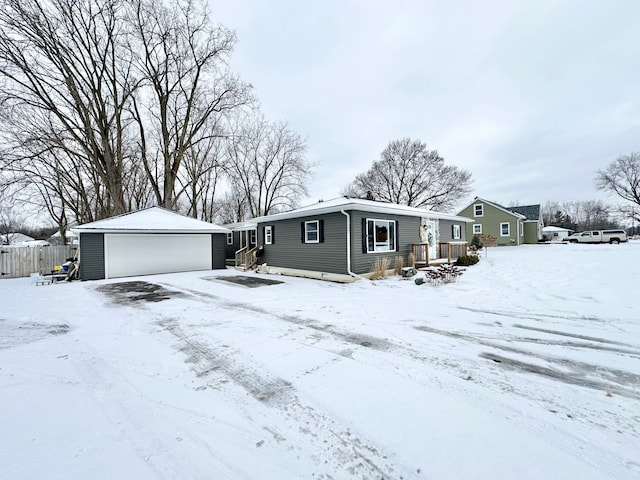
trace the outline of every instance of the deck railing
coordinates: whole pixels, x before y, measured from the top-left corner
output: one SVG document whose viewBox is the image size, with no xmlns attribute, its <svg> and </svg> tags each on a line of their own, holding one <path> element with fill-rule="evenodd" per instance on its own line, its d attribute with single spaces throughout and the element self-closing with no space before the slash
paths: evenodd
<svg viewBox="0 0 640 480">
<path fill-rule="evenodd" d="M 255 253 L 257 249 L 256 247 L 250 249 L 247 247 L 243 247 L 243 248 L 235 252 L 235 268 L 242 268 L 246 270 L 252 269 L 256 264 L 257 260 Z"/>
<path fill-rule="evenodd" d="M 414 263 L 416 268 L 429 266 L 428 249 L 428 244 L 424 243 L 411 243 L 411 251 L 413 255 Z"/>
<path fill-rule="evenodd" d="M 439 243 L 439 258 L 447 258 L 447 263 L 451 263 L 451 261 L 456 259 L 461 256 L 467 255 L 468 246 L 468 242 L 464 241 L 453 241 L 449 242 L 445 242 Z"/>
</svg>

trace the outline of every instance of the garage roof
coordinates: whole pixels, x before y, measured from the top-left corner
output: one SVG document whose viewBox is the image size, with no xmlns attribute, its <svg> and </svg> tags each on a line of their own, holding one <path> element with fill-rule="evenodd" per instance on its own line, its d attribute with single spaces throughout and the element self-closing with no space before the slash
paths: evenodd
<svg viewBox="0 0 640 480">
<path fill-rule="evenodd" d="M 231 233 L 230 229 L 189 217 L 156 206 L 145 209 L 93 222 L 74 227 L 72 230 L 79 233 L 93 232 L 98 233 L 211 233 Z"/>
</svg>

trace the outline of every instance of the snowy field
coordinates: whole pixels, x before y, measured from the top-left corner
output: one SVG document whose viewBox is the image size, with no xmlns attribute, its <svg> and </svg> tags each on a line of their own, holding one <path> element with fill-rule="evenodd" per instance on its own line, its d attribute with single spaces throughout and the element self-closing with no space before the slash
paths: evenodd
<svg viewBox="0 0 640 480">
<path fill-rule="evenodd" d="M 454 284 L 432 287 L 397 278 L 346 285 L 305 279 L 240 273 L 234 270 L 198 272 L 33 287 L 28 279 L 0 280 L 0 478 L 5 479 L 493 479 L 639 479 L 640 470 L 640 241 L 619 245 L 549 245 L 494 248 Z M 284 282 L 250 288 L 223 279 L 241 274 Z"/>
</svg>

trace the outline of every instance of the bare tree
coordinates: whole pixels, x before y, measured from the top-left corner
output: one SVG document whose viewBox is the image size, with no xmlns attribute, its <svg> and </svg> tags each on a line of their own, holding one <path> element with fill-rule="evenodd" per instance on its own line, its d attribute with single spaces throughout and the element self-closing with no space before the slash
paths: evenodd
<svg viewBox="0 0 640 480">
<path fill-rule="evenodd" d="M 454 207 L 461 197 L 469 193 L 472 180 L 469 172 L 454 166 L 445 165 L 444 160 L 436 150 L 428 150 L 426 144 L 420 141 L 405 138 L 391 142 L 381 154 L 381 158 L 373 163 L 372 167 L 366 172 L 358 175 L 342 192 L 349 196 L 367 198 L 416 207 L 447 211 Z"/>
<path fill-rule="evenodd" d="M 10 244 L 12 242 L 14 235 L 24 228 L 24 219 L 17 209 L 11 205 L 7 198 L 5 196 L 4 201 L 0 201 L 0 245 Z"/>
<path fill-rule="evenodd" d="M 305 159 L 306 143 L 299 135 L 291 131 L 286 123 L 270 123 L 261 116 L 232 129 L 227 145 L 227 153 L 228 157 L 225 168 L 225 172 L 232 189 L 235 193 L 235 198 L 244 196 L 248 215 L 252 217 L 257 217 L 296 207 L 299 199 L 307 193 L 307 185 L 313 174 L 313 165 Z"/>
<path fill-rule="evenodd" d="M 92 189 L 101 191 L 94 198 L 92 216 L 99 218 L 127 211 L 123 181 L 129 156 L 127 132 L 127 108 L 137 84 L 131 73 L 131 56 L 120 40 L 126 33 L 122 19 L 122 12 L 127 3 L 122 0 L 99 0 L 91 2 L 80 2 L 73 0 L 2 0 L 0 11 L 0 71 L 2 100 L 13 113 L 9 127 L 16 131 L 14 147 L 18 158 L 24 160 L 39 160 L 43 166 L 52 157 L 61 156 L 72 162 L 66 167 L 90 172 L 85 179 L 93 181 Z M 20 123 L 25 128 L 16 129 Z"/>
<path fill-rule="evenodd" d="M 223 174 L 223 158 L 225 154 L 225 139 L 218 137 L 209 137 L 206 141 L 202 141 L 191 147 L 186 153 L 180 175 L 178 179 L 180 189 L 176 195 L 177 199 L 184 195 L 188 206 L 186 213 L 190 216 L 206 221 L 213 222 L 220 208 L 219 202 L 214 201 L 219 180 Z"/>
<path fill-rule="evenodd" d="M 640 211 L 636 210 L 636 207 L 640 207 L 640 152 L 633 152 L 626 155 L 621 155 L 604 170 L 599 170 L 596 177 L 595 182 L 596 187 L 600 190 L 612 192 L 627 202 L 631 203 L 632 207 L 621 207 L 621 211 L 626 214 L 635 221 L 640 221 Z"/>
<path fill-rule="evenodd" d="M 155 0 L 137 0 L 134 4 L 133 20 L 137 37 L 131 40 L 130 49 L 138 52 L 137 67 L 145 82 L 145 88 L 137 96 L 132 110 L 139 126 L 139 143 L 143 165 L 156 198 L 157 204 L 170 208 L 176 207 L 177 198 L 176 187 L 185 158 L 202 148 L 197 144 L 210 141 L 219 132 L 213 127 L 215 118 L 251 101 L 250 86 L 242 82 L 228 70 L 227 62 L 236 41 L 234 33 L 222 26 L 211 24 L 205 2 L 194 0 L 178 0 L 169 7 Z"/>
</svg>

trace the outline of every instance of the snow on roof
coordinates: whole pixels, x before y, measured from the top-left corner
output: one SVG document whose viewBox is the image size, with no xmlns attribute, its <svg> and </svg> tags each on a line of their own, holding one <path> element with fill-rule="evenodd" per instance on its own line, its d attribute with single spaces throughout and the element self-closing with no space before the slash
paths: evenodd
<svg viewBox="0 0 640 480">
<path fill-rule="evenodd" d="M 469 218 L 460 216 L 447 214 L 426 209 L 411 207 L 403 205 L 346 197 L 340 197 L 325 201 L 321 201 L 317 203 L 286 212 L 260 217 L 252 220 L 261 223 L 270 221 L 339 212 L 343 210 L 347 211 L 354 210 L 385 214 L 389 214 L 422 217 L 427 217 L 464 222 L 472 222 L 473 220 Z"/>
<path fill-rule="evenodd" d="M 71 228 L 76 232 L 104 232 L 159 233 L 229 233 L 230 229 L 182 215 L 157 206 L 89 223 Z"/>
<path fill-rule="evenodd" d="M 569 231 L 573 231 L 572 229 L 560 227 L 552 226 L 546 226 L 542 228 L 543 233 L 544 232 L 560 232 L 560 231 L 564 232 Z"/>
<path fill-rule="evenodd" d="M 34 238 L 19 232 L 11 232 L 13 233 L 0 234 L 0 244 L 4 240 L 8 240 L 9 244 L 14 244 L 36 240 Z"/>
</svg>

